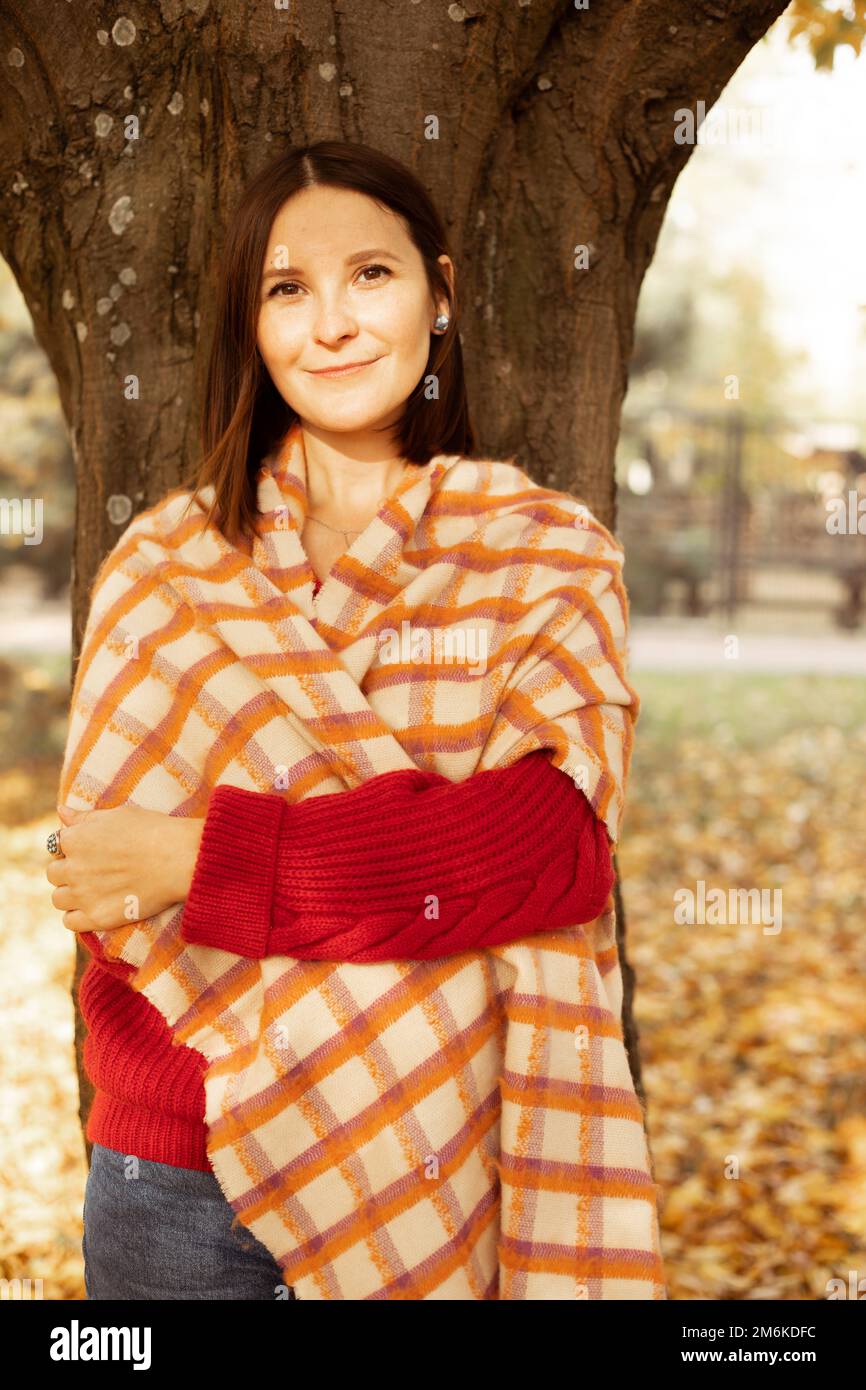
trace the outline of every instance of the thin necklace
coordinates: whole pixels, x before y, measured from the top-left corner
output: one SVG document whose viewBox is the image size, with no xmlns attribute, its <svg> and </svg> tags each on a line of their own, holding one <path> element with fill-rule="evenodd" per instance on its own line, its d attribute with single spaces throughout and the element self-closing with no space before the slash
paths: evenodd
<svg viewBox="0 0 866 1390">
<path fill-rule="evenodd" d="M 308 520 L 324 526 L 328 529 L 343 536 L 348 547 L 349 543 L 349 535 L 357 536 L 362 534 L 364 529 L 356 531 L 347 531 L 340 528 L 336 528 L 313 516 L 307 513 L 305 518 Z M 395 487 L 399 485 L 404 475 L 409 464 L 405 462 L 403 471 Z"/>
<path fill-rule="evenodd" d="M 307 515 L 307 520 L 314 521 L 330 530 L 343 535 L 347 545 L 349 544 L 349 536 L 353 535 L 357 536 L 363 533 L 360 531 L 351 531 L 347 532 L 335 527 L 331 526 L 318 518 Z"/>
</svg>

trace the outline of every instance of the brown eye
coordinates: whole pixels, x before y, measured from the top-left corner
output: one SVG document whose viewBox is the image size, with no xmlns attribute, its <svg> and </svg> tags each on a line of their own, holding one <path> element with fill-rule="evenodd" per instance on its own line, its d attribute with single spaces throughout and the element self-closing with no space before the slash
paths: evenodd
<svg viewBox="0 0 866 1390">
<path fill-rule="evenodd" d="M 389 267 L 377 263 L 363 267 L 359 272 L 359 276 L 365 276 L 370 272 L 382 272 L 378 275 L 373 279 L 364 279 L 363 283 L 372 285 L 380 283 L 382 276 L 391 277 L 393 273 Z M 274 285 L 268 293 L 268 298 L 279 297 L 287 299 L 298 298 L 299 294 L 286 294 L 281 292 L 288 289 L 299 289 L 298 282 L 282 281 Z"/>
<path fill-rule="evenodd" d="M 375 270 L 384 272 L 385 276 L 390 276 L 392 273 L 388 267 L 380 264 L 373 264 L 363 268 L 360 274 L 364 275 L 369 271 Z M 367 281 L 364 283 L 377 283 L 377 281 Z"/>
</svg>

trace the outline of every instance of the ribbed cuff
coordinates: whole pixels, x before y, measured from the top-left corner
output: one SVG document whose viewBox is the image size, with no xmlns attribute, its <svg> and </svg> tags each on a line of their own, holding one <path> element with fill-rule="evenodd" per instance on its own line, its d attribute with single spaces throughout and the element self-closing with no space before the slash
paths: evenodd
<svg viewBox="0 0 866 1390">
<path fill-rule="evenodd" d="M 224 785 L 216 787 L 211 795 L 191 886 L 183 911 L 180 935 L 186 942 L 211 946 L 244 956 L 259 958 L 266 956 L 270 931 L 277 847 L 285 804 L 281 796 Z"/>
<path fill-rule="evenodd" d="M 86 1125 L 86 1137 L 93 1143 L 142 1159 L 205 1172 L 214 1171 L 206 1148 L 207 1130 L 204 1121 L 194 1121 L 162 1112 L 152 1112 L 138 1103 L 111 1096 L 96 1089 Z"/>
</svg>

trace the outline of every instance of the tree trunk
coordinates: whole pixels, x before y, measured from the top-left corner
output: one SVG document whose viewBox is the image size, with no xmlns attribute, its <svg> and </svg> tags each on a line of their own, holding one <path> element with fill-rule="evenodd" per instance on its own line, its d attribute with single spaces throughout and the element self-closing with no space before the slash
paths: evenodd
<svg viewBox="0 0 866 1390">
<path fill-rule="evenodd" d="M 392 152 L 417 170 L 444 213 L 456 258 L 470 401 L 481 448 L 491 456 L 511 455 L 539 482 L 579 494 L 610 529 L 616 524 L 613 464 L 638 294 L 676 177 L 694 146 L 674 142 L 675 112 L 703 100 L 708 111 L 749 50 L 788 4 L 782 0 L 590 0 L 586 9 L 552 0 L 513 5 L 307 4 L 161 0 L 101 27 L 103 10 L 94 4 L 58 6 L 48 22 L 31 0 L 6 0 L 2 25 L 5 83 L 0 127 L 1 251 L 13 269 L 59 383 L 79 483 L 73 565 L 73 658 L 77 661 L 90 582 L 130 515 L 162 497 L 197 455 L 200 394 L 223 227 L 244 182 L 282 147 L 323 137 L 358 140 Z M 643 1100 L 621 901 L 617 890 L 625 987 L 624 1026 L 634 1079 Z M 83 1121 L 93 1096 L 82 1066 L 77 980 L 88 955 L 79 944 L 76 977 L 76 1038 Z"/>
</svg>

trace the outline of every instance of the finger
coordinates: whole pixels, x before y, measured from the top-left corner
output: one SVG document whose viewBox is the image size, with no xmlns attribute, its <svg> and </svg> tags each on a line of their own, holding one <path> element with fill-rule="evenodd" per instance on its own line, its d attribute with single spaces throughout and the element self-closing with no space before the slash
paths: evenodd
<svg viewBox="0 0 866 1390">
<path fill-rule="evenodd" d="M 53 906 L 60 910 L 70 910 L 76 906 L 74 895 L 72 891 L 69 887 L 64 885 L 55 889 L 51 895 L 51 899 Z"/>
<path fill-rule="evenodd" d="M 98 930 L 96 926 L 84 913 L 79 910 L 72 910 L 63 913 L 63 923 L 66 928 L 76 933 L 91 932 Z"/>
<path fill-rule="evenodd" d="M 46 876 L 51 883 L 57 886 L 68 884 L 68 861 L 51 856 L 45 870 Z"/>
</svg>

